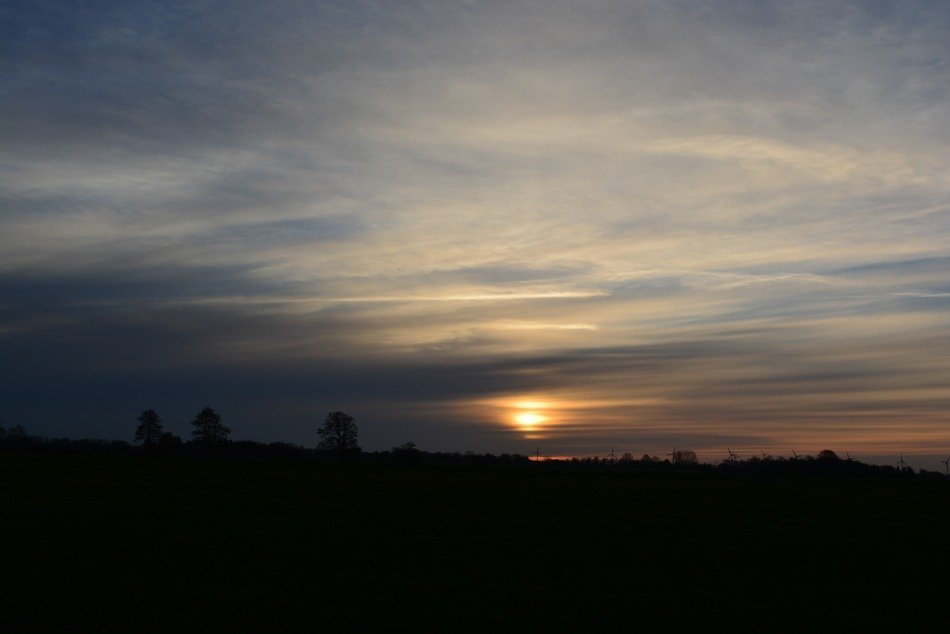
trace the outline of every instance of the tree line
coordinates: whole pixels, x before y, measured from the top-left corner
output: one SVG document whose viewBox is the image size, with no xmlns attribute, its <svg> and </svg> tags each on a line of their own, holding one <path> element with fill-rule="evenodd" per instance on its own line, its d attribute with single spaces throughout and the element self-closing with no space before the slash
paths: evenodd
<svg viewBox="0 0 950 634">
<path fill-rule="evenodd" d="M 191 422 L 193 429 L 191 434 L 194 442 L 209 452 L 228 444 L 231 430 L 223 425 L 220 415 L 210 407 L 204 407 Z M 135 441 L 147 449 L 161 448 L 166 449 L 173 449 L 183 445 L 181 438 L 168 431 L 164 431 L 162 419 L 154 409 L 146 409 L 138 416 L 138 424 L 134 435 Z"/>
<path fill-rule="evenodd" d="M 317 450 L 333 452 L 341 456 L 359 453 L 361 449 L 358 443 L 358 428 L 353 417 L 341 411 L 331 411 L 316 432 L 319 440 Z M 212 407 L 204 407 L 191 422 L 193 442 L 210 453 L 231 444 L 230 437 L 231 430 L 223 424 L 220 416 Z M 145 449 L 172 449 L 180 447 L 184 444 L 180 437 L 164 430 L 161 418 L 154 409 L 146 409 L 139 415 L 134 437 Z"/>
<path fill-rule="evenodd" d="M 848 457 L 844 459 L 831 450 L 821 450 L 816 456 L 795 454 L 791 457 L 764 455 L 741 459 L 731 450 L 728 458 L 717 464 L 700 463 L 695 452 L 687 449 L 675 449 L 664 458 L 647 453 L 638 458 L 628 451 L 617 457 L 612 450 L 607 456 L 564 459 L 549 459 L 538 451 L 533 457 L 515 453 L 431 452 L 422 450 L 410 441 L 389 450 L 364 452 L 358 442 L 358 428 L 353 417 L 341 411 L 330 411 L 316 431 L 317 443 L 315 448 L 284 442 L 263 443 L 251 440 L 230 440 L 231 430 L 223 424 L 221 417 L 212 407 L 204 407 L 191 422 L 191 439 L 187 441 L 164 429 L 162 419 L 154 409 L 146 409 L 138 417 L 134 435 L 135 447 L 126 441 L 90 439 L 49 439 L 29 435 L 23 425 L 16 425 L 7 430 L 0 423 L 0 448 L 100 453 L 139 453 L 152 455 L 215 456 L 235 458 L 296 459 L 341 459 L 400 464 L 487 464 L 530 465 L 548 469 L 607 469 L 619 471 L 685 471 L 773 475 L 834 475 L 872 477 L 918 477 L 932 479 L 948 479 L 947 474 L 901 465 L 872 465 Z"/>
</svg>

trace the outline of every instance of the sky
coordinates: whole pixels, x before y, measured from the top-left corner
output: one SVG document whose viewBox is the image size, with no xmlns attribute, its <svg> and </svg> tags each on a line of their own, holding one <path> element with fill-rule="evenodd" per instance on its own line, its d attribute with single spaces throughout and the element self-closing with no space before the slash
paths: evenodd
<svg viewBox="0 0 950 634">
<path fill-rule="evenodd" d="M 656 1 L 341 2 L 39 2 L 0 4 L 0 421 L 46 436 L 131 438 L 139 412 L 155 407 L 169 429 L 187 437 L 194 414 L 210 404 L 237 437 L 313 445 L 325 412 L 342 409 L 355 417 L 364 449 L 385 449 L 412 439 L 422 449 L 584 455 L 666 453 L 679 446 L 716 461 L 727 452 L 814 453 L 823 448 L 889 461 L 901 451 L 936 469 L 950 449 L 950 5 L 945 2 Z"/>
</svg>

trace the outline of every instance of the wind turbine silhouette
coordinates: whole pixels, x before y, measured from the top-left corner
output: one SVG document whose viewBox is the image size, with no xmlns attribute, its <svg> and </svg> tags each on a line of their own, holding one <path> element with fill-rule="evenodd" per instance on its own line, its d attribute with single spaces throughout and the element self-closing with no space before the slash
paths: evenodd
<svg viewBox="0 0 950 634">
<path fill-rule="evenodd" d="M 665 455 L 671 458 L 670 459 L 670 463 L 675 462 L 677 447 L 674 447 L 673 452 Z"/>
<path fill-rule="evenodd" d="M 899 460 L 897 464 L 898 465 L 898 469 L 902 471 L 906 466 L 907 463 L 903 460 L 902 454 L 901 452 Z"/>
<path fill-rule="evenodd" d="M 945 473 L 950 476 L 950 457 L 949 457 L 945 460 L 939 462 L 941 462 L 946 465 L 945 466 Z"/>
<path fill-rule="evenodd" d="M 852 457 L 851 457 L 849 452 L 845 451 L 847 458 L 848 461 L 852 461 Z"/>
<path fill-rule="evenodd" d="M 729 454 L 729 458 L 727 459 L 731 462 L 734 462 L 738 460 L 738 454 L 734 452 L 728 447 L 727 446 L 727 450 Z"/>
<path fill-rule="evenodd" d="M 798 459 L 800 456 L 793 450 L 791 450 L 791 451 L 793 455 L 793 459 Z"/>
<path fill-rule="evenodd" d="M 533 453 L 536 457 L 536 461 L 540 461 L 541 457 L 541 450 L 539 446 Z"/>
<path fill-rule="evenodd" d="M 606 458 L 607 458 L 612 462 L 616 461 L 616 457 L 614 451 L 614 447 L 611 447 L 609 454 L 607 454 Z"/>
</svg>

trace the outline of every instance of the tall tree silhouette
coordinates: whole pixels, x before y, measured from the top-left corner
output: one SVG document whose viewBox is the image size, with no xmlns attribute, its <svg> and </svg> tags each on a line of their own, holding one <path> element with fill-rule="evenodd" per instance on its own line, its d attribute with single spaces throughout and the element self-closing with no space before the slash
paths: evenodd
<svg viewBox="0 0 950 634">
<path fill-rule="evenodd" d="M 359 451 L 358 438 L 358 429 L 352 416 L 340 411 L 332 411 L 327 416 L 323 424 L 318 430 L 319 443 L 318 449 L 333 451 L 342 456 Z"/>
<path fill-rule="evenodd" d="M 138 418 L 139 424 L 135 433 L 135 440 L 142 442 L 147 446 L 157 445 L 163 430 L 162 428 L 161 419 L 153 409 L 146 409 Z"/>
<path fill-rule="evenodd" d="M 192 431 L 192 435 L 195 440 L 203 445 L 209 450 L 227 443 L 230 430 L 221 423 L 221 418 L 211 407 L 205 407 L 196 417 L 192 422 L 195 429 Z"/>
</svg>

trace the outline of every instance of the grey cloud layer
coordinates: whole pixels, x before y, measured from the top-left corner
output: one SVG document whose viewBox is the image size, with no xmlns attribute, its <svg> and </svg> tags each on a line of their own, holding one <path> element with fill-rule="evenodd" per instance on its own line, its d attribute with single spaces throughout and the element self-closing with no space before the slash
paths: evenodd
<svg viewBox="0 0 950 634">
<path fill-rule="evenodd" d="M 396 442 L 404 431 L 443 446 L 503 449 L 520 438 L 474 405 L 482 398 L 532 393 L 592 400 L 584 419 L 549 430 L 548 441 L 567 453 L 607 439 L 643 444 L 787 443 L 803 434 L 883 445 L 905 433 L 919 445 L 947 439 L 937 414 L 949 404 L 947 355 L 950 119 L 950 13 L 943 3 L 721 2 L 706 3 L 370 3 L 113 3 L 12 3 L 0 15 L 0 292 L 0 347 L 9 417 L 53 433 L 118 432 L 153 388 L 181 415 L 211 399 L 241 404 L 232 420 L 248 436 L 307 440 L 309 411 L 343 406 L 366 421 L 370 442 Z M 634 393 L 651 405 L 598 407 L 611 394 Z M 111 388 L 89 389 L 90 381 L 133 395 L 102 406 Z"/>
</svg>

